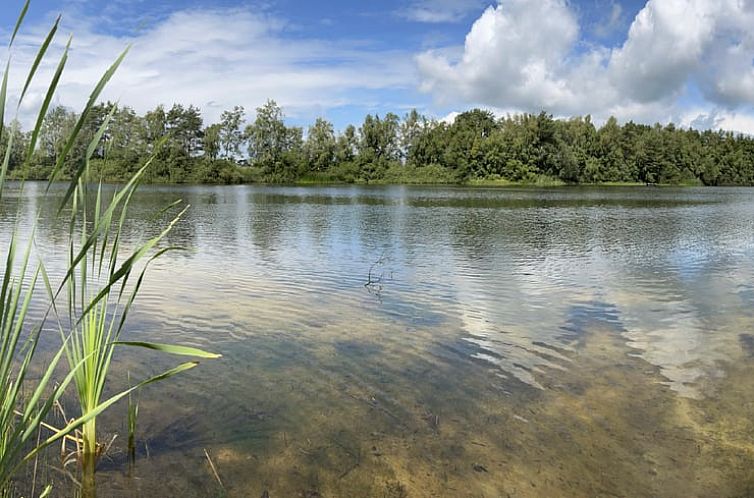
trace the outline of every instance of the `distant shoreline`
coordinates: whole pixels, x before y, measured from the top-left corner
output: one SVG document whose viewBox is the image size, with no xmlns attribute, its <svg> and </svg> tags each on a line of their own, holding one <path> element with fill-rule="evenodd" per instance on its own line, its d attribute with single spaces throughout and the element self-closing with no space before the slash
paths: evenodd
<svg viewBox="0 0 754 498">
<path fill-rule="evenodd" d="M 118 181 L 129 179 L 142 165 L 151 164 L 143 173 L 142 183 L 209 184 L 269 183 L 274 184 L 458 184 L 487 187 L 551 187 L 563 185 L 754 185 L 754 137 L 726 132 L 701 131 L 661 125 L 619 124 L 614 117 L 598 128 L 588 116 L 559 120 L 546 113 L 516 115 L 499 118 L 479 108 L 459 114 L 451 124 L 430 119 L 414 110 L 403 117 L 390 113 L 382 117 L 367 115 L 360 126 L 352 125 L 337 134 L 332 123 L 320 117 L 306 130 L 285 123 L 282 109 L 272 100 L 257 109 L 254 119 L 247 122 L 241 106 L 225 112 L 222 121 L 205 126 L 198 108 L 176 104 L 168 110 L 163 105 L 141 116 L 131 109 L 110 103 L 97 105 L 84 117 L 87 134 L 74 143 L 60 142 L 68 126 L 82 117 L 58 105 L 47 114 L 39 146 L 28 143 L 29 134 L 14 126 L 14 146 L 7 155 L 9 177 L 48 178 L 52 175 L 70 176 L 86 163 L 92 177 Z M 105 141 L 93 133 L 112 115 Z"/>
<path fill-rule="evenodd" d="M 260 186 L 283 187 L 306 187 L 329 186 L 339 187 L 356 186 L 366 187 L 371 186 L 449 187 L 486 188 L 496 188 L 500 189 L 513 188 L 529 189 L 546 188 L 688 188 L 751 188 L 751 185 L 726 185 L 710 186 L 702 184 L 678 183 L 649 184 L 638 182 L 571 183 L 559 181 L 545 182 L 515 182 L 504 180 L 470 180 L 462 182 L 391 182 L 383 181 L 361 182 L 324 181 L 300 180 L 295 182 L 266 182 L 254 181 L 230 183 L 206 182 L 185 182 L 143 181 L 141 185 L 162 186 Z M 10 178 L 10 182 L 47 183 L 45 179 L 28 179 Z M 104 179 L 102 184 L 116 185 L 125 184 L 126 180 L 118 179 Z M 64 178 L 55 182 L 62 184 L 68 183 Z"/>
</svg>

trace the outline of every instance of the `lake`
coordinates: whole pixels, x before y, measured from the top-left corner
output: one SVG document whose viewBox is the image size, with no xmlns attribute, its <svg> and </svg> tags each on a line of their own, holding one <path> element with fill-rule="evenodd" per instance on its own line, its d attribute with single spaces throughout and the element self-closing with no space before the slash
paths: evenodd
<svg viewBox="0 0 754 498">
<path fill-rule="evenodd" d="M 117 404 L 98 424 L 108 439 L 119 434 L 98 473 L 100 496 L 261 497 L 366 497 L 747 496 L 754 492 L 754 189 L 612 188 L 509 189 L 405 187 L 144 186 L 134 201 L 126 234 L 132 244 L 159 230 L 167 219 L 153 214 L 179 198 L 192 205 L 167 242 L 185 248 L 156 261 L 136 302 L 125 338 L 196 346 L 224 354 L 180 376 L 148 387 L 141 393 L 136 465 L 130 469 L 126 455 L 126 406 Z M 21 194 L 16 184 L 4 198 L 0 228 L 4 242 L 15 220 L 27 231 L 38 209 L 43 213 L 37 236 L 39 249 L 55 276 L 63 269 L 67 226 L 49 220 L 54 204 L 44 196 L 44 184 L 30 183 Z M 122 349 L 111 372 L 111 389 L 127 387 L 126 376 L 145 378 L 181 361 L 158 353 Z M 65 477 L 48 467 L 43 472 L 65 496 Z M 206 460 L 207 449 L 226 491 L 221 487 Z M 60 197 L 64 187 L 54 187 L 52 197 Z M 60 466 L 51 455 L 47 467 Z"/>
</svg>

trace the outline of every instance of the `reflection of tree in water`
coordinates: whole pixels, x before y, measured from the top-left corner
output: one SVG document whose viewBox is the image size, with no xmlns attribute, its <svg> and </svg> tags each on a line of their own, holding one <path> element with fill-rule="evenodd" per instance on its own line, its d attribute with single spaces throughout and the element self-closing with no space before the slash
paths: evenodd
<svg viewBox="0 0 754 498">
<path fill-rule="evenodd" d="M 254 207 L 249 215 L 248 223 L 249 231 L 253 245 L 260 251 L 263 256 L 268 257 L 280 248 L 281 240 L 283 239 L 284 233 L 296 213 L 291 210 L 286 209 L 286 206 L 267 202 L 269 199 L 264 199 L 254 198 Z"/>
<path fill-rule="evenodd" d="M 381 248 L 392 245 L 395 234 L 393 231 L 394 210 L 385 206 L 363 205 L 360 204 L 351 208 L 354 210 L 352 221 L 354 227 L 359 235 L 362 250 L 370 252 L 375 251 Z"/>
<path fill-rule="evenodd" d="M 311 237 L 311 241 L 312 247 L 320 248 L 328 243 L 335 214 L 334 213 L 338 206 L 332 202 L 328 202 L 326 197 L 323 202 L 309 206 L 305 215 L 306 223 L 303 228 L 308 232 Z"/>
</svg>

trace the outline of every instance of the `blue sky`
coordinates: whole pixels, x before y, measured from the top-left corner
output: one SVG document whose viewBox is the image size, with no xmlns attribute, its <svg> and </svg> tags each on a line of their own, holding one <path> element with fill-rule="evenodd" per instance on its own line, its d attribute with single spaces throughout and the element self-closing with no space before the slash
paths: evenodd
<svg viewBox="0 0 754 498">
<path fill-rule="evenodd" d="M 256 2 L 232 0 L 33 0 L 23 33 L 12 55 L 18 69 L 11 73 L 12 87 L 19 89 L 21 68 L 32 59 L 35 47 L 58 12 L 63 14 L 63 27 L 53 54 L 59 53 L 67 33 L 74 33 L 73 50 L 56 103 L 78 108 L 101 72 L 129 42 L 134 48 L 105 95 L 143 112 L 159 103 L 194 104 L 201 108 L 207 121 L 215 120 L 224 109 L 243 104 L 249 115 L 268 98 L 278 100 L 291 123 L 305 125 L 322 114 L 342 129 L 348 123 L 358 124 L 366 113 L 406 112 L 414 107 L 438 120 L 477 105 L 500 113 L 547 111 L 561 117 L 590 113 L 598 123 L 613 114 L 621 120 L 676 122 L 686 126 L 722 128 L 754 133 L 754 38 L 749 32 L 754 23 L 754 2 L 747 0 L 570 0 L 392 0 L 379 2 L 271 0 Z M 0 37 L 7 38 L 22 0 L 8 0 L 0 15 Z M 41 86 L 54 68 L 52 60 L 41 73 L 39 85 L 21 111 L 22 121 L 42 99 Z"/>
</svg>

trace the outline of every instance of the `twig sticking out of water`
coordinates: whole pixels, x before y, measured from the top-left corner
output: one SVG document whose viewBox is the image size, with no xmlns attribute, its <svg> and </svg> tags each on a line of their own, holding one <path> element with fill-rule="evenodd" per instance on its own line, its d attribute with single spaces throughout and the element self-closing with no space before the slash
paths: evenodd
<svg viewBox="0 0 754 498">
<path fill-rule="evenodd" d="M 370 293 L 374 294 L 378 297 L 381 297 L 381 293 L 383 289 L 383 281 L 385 278 L 384 264 L 386 260 L 385 255 L 385 251 L 383 251 L 379 258 L 369 267 L 367 278 L 367 282 L 363 285 Z M 379 267 L 383 267 L 382 271 L 378 276 L 375 270 Z"/>
<path fill-rule="evenodd" d="M 384 275 L 384 271 L 379 277 L 375 277 L 373 274 L 377 266 L 384 264 L 384 250 L 381 256 L 369 267 L 367 282 L 365 283 L 365 287 L 368 287 L 381 281 Z"/>
</svg>

